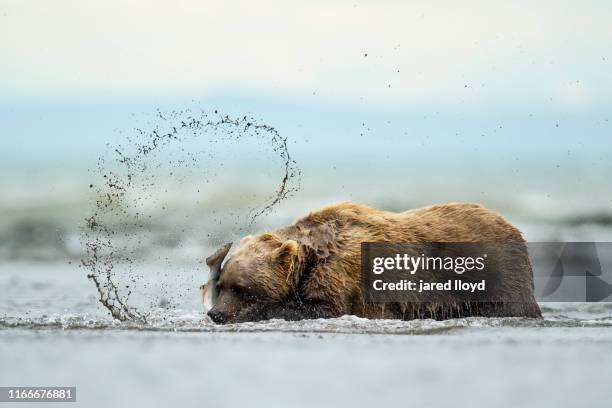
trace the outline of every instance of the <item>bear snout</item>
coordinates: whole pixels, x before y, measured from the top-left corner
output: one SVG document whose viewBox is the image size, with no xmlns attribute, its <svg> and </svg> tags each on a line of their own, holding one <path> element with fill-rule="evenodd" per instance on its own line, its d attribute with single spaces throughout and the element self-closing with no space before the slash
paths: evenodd
<svg viewBox="0 0 612 408">
<path fill-rule="evenodd" d="M 226 319 L 226 317 L 223 313 L 218 310 L 214 308 L 207 313 L 209 317 L 213 320 L 214 323 L 221 324 L 225 323 Z"/>
</svg>

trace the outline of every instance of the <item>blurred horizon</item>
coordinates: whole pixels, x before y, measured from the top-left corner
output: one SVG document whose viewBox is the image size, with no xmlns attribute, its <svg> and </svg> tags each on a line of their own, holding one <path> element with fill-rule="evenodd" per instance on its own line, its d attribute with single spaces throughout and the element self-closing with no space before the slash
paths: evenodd
<svg viewBox="0 0 612 408">
<path fill-rule="evenodd" d="M 371 2 L 349 1 L 294 4 L 271 0 L 257 3 L 180 0 L 171 4 L 138 0 L 83 3 L 69 0 L 47 3 L 6 0 L 0 6 L 0 45 L 4 51 L 0 70 L 0 116 L 4 137 L 0 138 L 0 158 L 6 162 L 93 161 L 107 143 L 119 140 L 118 131 L 129 131 L 141 118 L 159 111 L 201 108 L 232 116 L 252 115 L 275 127 L 294 144 L 293 153 L 301 162 L 322 154 L 330 161 L 367 155 L 383 156 L 409 149 L 408 161 L 468 152 L 469 159 L 503 161 L 505 152 L 526 160 L 584 162 L 598 169 L 612 151 L 610 114 L 612 46 L 612 7 L 601 1 L 486 2 L 428 4 L 392 1 Z"/>
</svg>

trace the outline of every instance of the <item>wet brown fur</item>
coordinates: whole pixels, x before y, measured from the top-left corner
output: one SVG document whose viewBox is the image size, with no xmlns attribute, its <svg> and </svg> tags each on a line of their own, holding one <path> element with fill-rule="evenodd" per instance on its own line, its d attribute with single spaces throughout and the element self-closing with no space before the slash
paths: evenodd
<svg viewBox="0 0 612 408">
<path fill-rule="evenodd" d="M 513 316 L 542 317 L 533 295 L 533 278 L 525 243 L 519 231 L 500 216 L 477 204 L 451 203 L 396 213 L 383 211 L 350 202 L 342 202 L 313 211 L 290 226 L 242 239 L 239 246 L 226 262 L 221 273 L 219 282 L 221 289 L 219 301 L 215 308 L 223 312 L 227 321 L 248 321 L 275 318 L 295 319 L 339 316 L 348 314 L 372 318 L 396 318 L 403 319 L 426 318 L 441 319 L 472 316 Z M 363 242 L 514 242 L 514 251 L 499 262 L 497 273 L 501 274 L 502 289 L 507 295 L 506 301 L 483 303 L 461 303 L 451 297 L 433 299 L 429 303 L 415 302 L 386 304 L 366 303 L 362 300 L 360 257 L 360 244 Z"/>
</svg>

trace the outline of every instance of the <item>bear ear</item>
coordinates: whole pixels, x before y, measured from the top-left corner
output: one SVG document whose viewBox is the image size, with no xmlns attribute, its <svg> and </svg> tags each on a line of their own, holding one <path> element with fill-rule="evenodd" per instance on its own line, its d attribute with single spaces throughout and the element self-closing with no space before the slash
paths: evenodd
<svg viewBox="0 0 612 408">
<path fill-rule="evenodd" d="M 298 255 L 298 243 L 294 240 L 285 240 L 279 248 L 275 250 L 275 257 L 278 264 L 283 270 L 288 271 L 292 270 L 296 259 Z"/>
</svg>

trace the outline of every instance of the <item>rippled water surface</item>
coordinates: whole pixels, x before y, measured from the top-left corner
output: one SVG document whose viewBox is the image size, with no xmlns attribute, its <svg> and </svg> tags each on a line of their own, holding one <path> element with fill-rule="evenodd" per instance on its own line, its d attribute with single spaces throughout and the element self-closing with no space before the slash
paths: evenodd
<svg viewBox="0 0 612 408">
<path fill-rule="evenodd" d="M 294 322 L 274 321 L 218 326 L 207 321 L 199 310 L 196 286 L 168 299 L 166 291 L 139 301 L 159 304 L 148 311 L 147 322 L 116 322 L 98 304 L 95 291 L 74 265 L 63 263 L 33 262 L 3 262 L 0 278 L 0 383 L 4 385 L 77 385 L 77 406 L 142 405 L 155 406 L 339 406 L 390 406 L 404 400 L 408 405 L 435 406 L 461 405 L 482 406 L 526 406 L 541 407 L 610 406 L 612 367 L 612 304 L 542 304 L 544 320 L 512 318 L 506 319 L 469 318 L 443 321 L 421 320 L 409 321 L 371 320 L 348 316 L 335 319 Z M 185 282 L 195 278 L 185 273 Z"/>
</svg>

